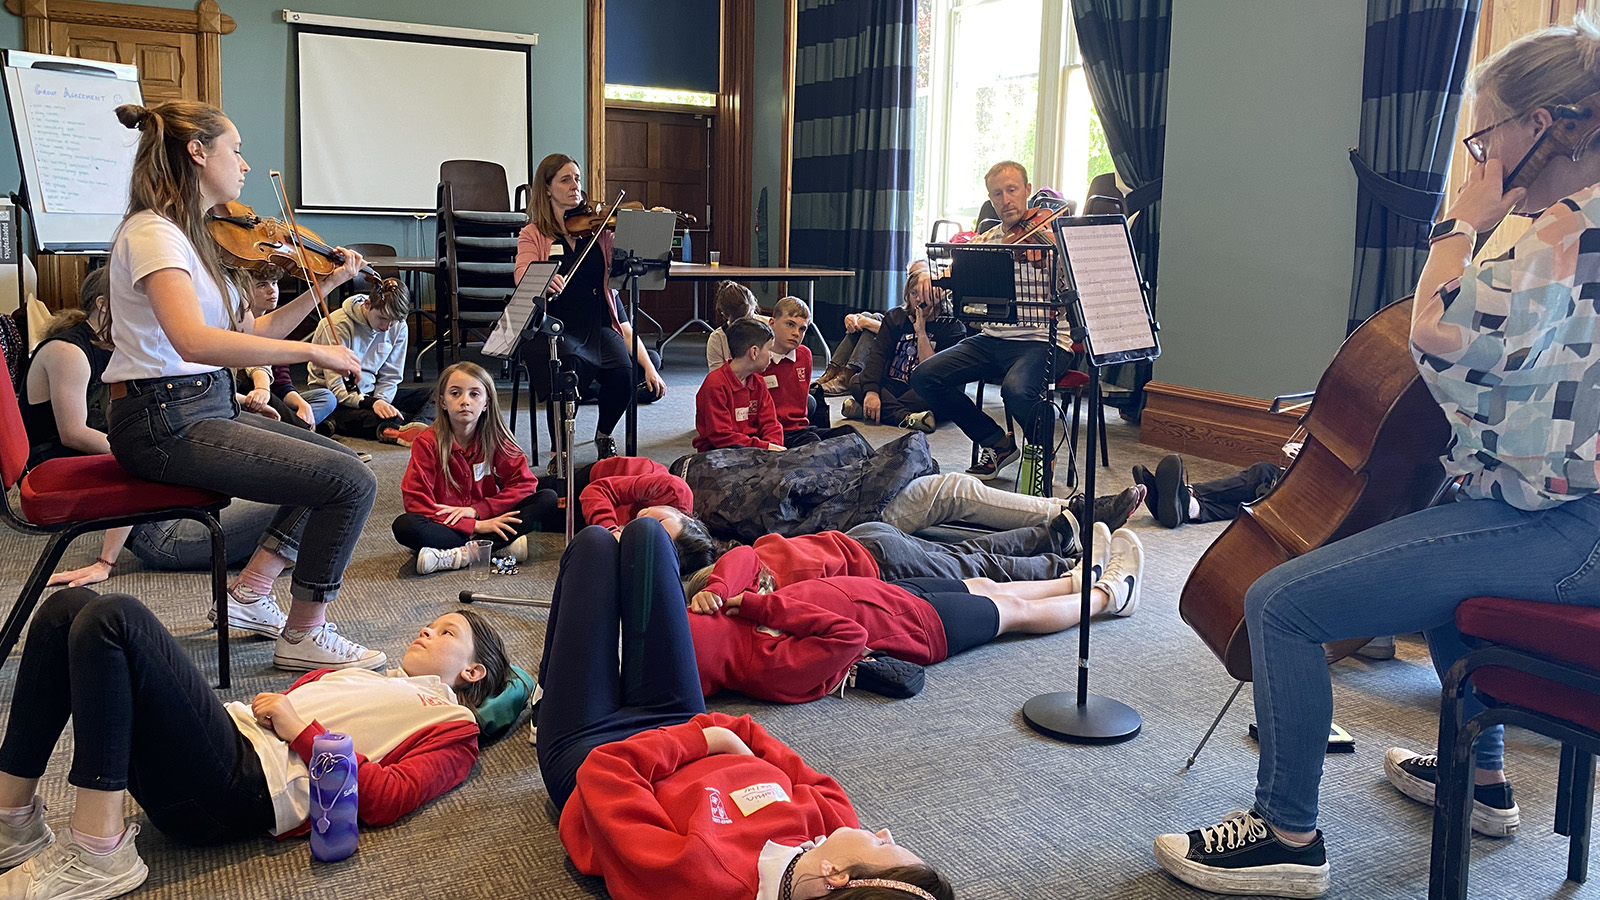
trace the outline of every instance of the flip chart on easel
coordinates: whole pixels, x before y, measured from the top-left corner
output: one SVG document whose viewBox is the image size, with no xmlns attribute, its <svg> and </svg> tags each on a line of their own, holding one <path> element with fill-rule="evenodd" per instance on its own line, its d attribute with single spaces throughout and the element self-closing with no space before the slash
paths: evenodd
<svg viewBox="0 0 1600 900">
<path fill-rule="evenodd" d="M 40 248 L 48 251 L 105 250 L 126 209 L 131 171 L 140 132 L 124 127 L 114 115 L 118 105 L 143 103 L 135 66 L 6 50 L 4 70 L 5 92 L 36 237 Z"/>
</svg>

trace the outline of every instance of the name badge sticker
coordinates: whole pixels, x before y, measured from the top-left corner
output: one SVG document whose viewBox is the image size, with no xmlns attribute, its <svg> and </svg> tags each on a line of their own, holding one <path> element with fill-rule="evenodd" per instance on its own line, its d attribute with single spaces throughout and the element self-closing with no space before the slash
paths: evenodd
<svg viewBox="0 0 1600 900">
<path fill-rule="evenodd" d="M 747 818 L 766 806 L 776 802 L 792 802 L 780 784 L 774 783 L 761 783 L 736 791 L 730 794 L 743 815 Z"/>
<path fill-rule="evenodd" d="M 746 422 L 750 417 L 750 409 L 747 407 L 738 407 L 734 409 L 734 417 L 737 422 Z"/>
<path fill-rule="evenodd" d="M 474 481 L 480 481 L 487 477 L 489 473 L 489 465 L 486 461 L 474 464 L 473 475 Z"/>
<path fill-rule="evenodd" d="M 770 389 L 774 389 L 778 387 L 779 381 L 777 376 L 769 374 L 764 376 L 765 385 Z"/>
</svg>

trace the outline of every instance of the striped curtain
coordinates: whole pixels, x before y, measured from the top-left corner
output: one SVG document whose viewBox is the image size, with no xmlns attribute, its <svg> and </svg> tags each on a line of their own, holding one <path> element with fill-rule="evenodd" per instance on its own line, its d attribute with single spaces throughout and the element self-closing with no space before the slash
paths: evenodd
<svg viewBox="0 0 1600 900">
<path fill-rule="evenodd" d="M 1481 0 L 1369 0 L 1359 145 L 1349 153 L 1358 181 L 1355 257 L 1348 326 L 1350 332 L 1378 310 L 1413 290 L 1427 255 L 1427 232 L 1441 204 L 1452 154 L 1462 90 L 1470 61 Z"/>
<path fill-rule="evenodd" d="M 912 152 L 914 125 L 915 27 L 916 0 L 800 0 L 797 10 L 791 232 L 792 264 L 854 269 L 853 279 L 824 279 L 816 285 L 817 300 L 844 309 L 886 310 L 897 304 L 905 267 L 909 261 L 913 195 Z"/>
<path fill-rule="evenodd" d="M 1127 215 L 1137 217 L 1131 224 L 1131 235 L 1144 279 L 1151 285 L 1151 303 L 1154 308 L 1156 293 L 1170 39 L 1171 0 L 1071 0 L 1071 9 L 1089 91 L 1102 125 L 1117 173 L 1130 189 L 1125 199 Z M 1105 400 L 1135 419 L 1143 405 L 1143 386 L 1151 379 L 1151 363 L 1145 362 L 1110 367 L 1101 376 L 1114 390 Z"/>
</svg>

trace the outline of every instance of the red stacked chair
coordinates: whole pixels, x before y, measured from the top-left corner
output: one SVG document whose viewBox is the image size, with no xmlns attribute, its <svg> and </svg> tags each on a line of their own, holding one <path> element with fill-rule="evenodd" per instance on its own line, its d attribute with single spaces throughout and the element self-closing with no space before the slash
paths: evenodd
<svg viewBox="0 0 1600 900">
<path fill-rule="evenodd" d="M 50 540 L 0 629 L 0 666 L 13 650 L 63 553 L 75 538 L 88 532 L 180 518 L 199 520 L 210 529 L 212 540 L 212 594 L 217 613 L 219 686 L 227 690 L 230 680 L 228 645 L 225 538 L 215 515 L 231 498 L 211 491 L 140 480 L 126 472 L 110 454 L 53 459 L 26 470 L 30 448 L 11 378 L 0 376 L 0 487 L 6 492 L 0 515 L 10 527 L 25 534 L 50 536 Z M 19 485 L 19 509 L 13 509 L 10 489 Z"/>
<path fill-rule="evenodd" d="M 1457 662 L 1445 676 L 1439 732 L 1440 771 L 1437 785 L 1429 900 L 1463 900 L 1466 896 L 1475 740 L 1485 727 L 1497 724 L 1515 725 L 1562 741 L 1554 831 L 1570 838 L 1567 878 L 1580 883 L 1586 880 L 1595 776 L 1595 755 L 1600 752 L 1600 607 L 1476 597 L 1458 606 L 1455 622 L 1467 641 L 1478 647 Z M 1469 720 L 1464 720 L 1464 696 L 1470 686 L 1490 708 Z"/>
</svg>

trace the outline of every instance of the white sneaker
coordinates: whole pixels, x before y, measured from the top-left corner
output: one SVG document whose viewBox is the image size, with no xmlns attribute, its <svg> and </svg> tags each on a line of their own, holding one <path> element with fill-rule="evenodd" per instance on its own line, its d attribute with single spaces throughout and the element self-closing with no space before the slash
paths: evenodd
<svg viewBox="0 0 1600 900">
<path fill-rule="evenodd" d="M 504 556 L 510 556 L 520 563 L 529 561 L 529 543 L 527 535 L 521 535 L 504 547 L 500 554 Z"/>
<path fill-rule="evenodd" d="M 47 900 L 108 900 L 137 889 L 148 878 L 148 868 L 136 851 L 134 839 L 140 827 L 136 824 L 128 826 L 120 845 L 111 853 L 104 855 L 95 854 L 71 840 L 55 844 L 0 877 L 0 896 Z"/>
<path fill-rule="evenodd" d="M 28 820 L 22 826 L 13 826 L 0 821 L 0 869 L 14 867 L 35 856 L 54 841 L 54 834 L 44 822 L 45 802 L 36 795 L 33 800 L 34 808 Z"/>
<path fill-rule="evenodd" d="M 418 574 L 425 575 L 436 571 L 466 568 L 470 563 L 470 555 L 467 546 L 447 550 L 425 547 L 419 550 L 415 565 Z"/>
<path fill-rule="evenodd" d="M 261 596 L 240 584 L 228 590 L 228 626 L 232 629 L 276 638 L 281 633 L 287 618 L 272 595 Z M 211 606 L 207 611 L 207 621 L 216 626 L 216 607 Z"/>
<path fill-rule="evenodd" d="M 1091 584 L 1100 581 L 1104 575 L 1111 555 L 1112 532 L 1104 522 L 1094 522 L 1093 527 L 1093 561 L 1091 567 Z M 1070 570 L 1065 577 L 1082 577 L 1084 562 L 1080 559 L 1079 563 Z"/>
<path fill-rule="evenodd" d="M 275 649 L 273 663 L 276 668 L 292 671 L 311 671 L 324 668 L 335 669 L 354 668 L 381 669 L 388 663 L 384 652 L 366 648 L 339 635 L 332 623 L 325 623 L 291 641 L 292 632 L 288 629 L 280 636 Z"/>
<path fill-rule="evenodd" d="M 1143 557 L 1142 544 L 1134 533 L 1127 529 L 1119 529 L 1111 535 L 1109 543 L 1111 554 L 1104 576 L 1095 586 L 1104 589 L 1110 599 L 1105 610 L 1109 614 L 1124 617 L 1133 615 L 1137 610 L 1140 600 L 1140 582 L 1142 578 Z"/>
</svg>

